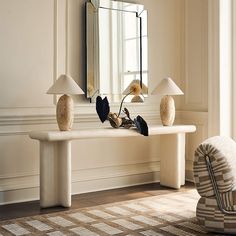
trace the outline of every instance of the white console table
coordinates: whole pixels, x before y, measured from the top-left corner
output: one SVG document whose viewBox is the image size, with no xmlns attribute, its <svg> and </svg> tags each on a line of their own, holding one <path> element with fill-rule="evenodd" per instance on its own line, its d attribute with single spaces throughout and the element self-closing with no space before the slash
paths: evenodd
<svg viewBox="0 0 236 236">
<path fill-rule="evenodd" d="M 59 205 L 66 207 L 71 207 L 71 140 L 102 138 L 108 138 L 131 137 L 138 136 L 145 139 L 149 137 L 141 136 L 135 129 L 122 129 L 105 128 L 103 129 L 93 129 L 74 131 L 40 131 L 30 132 L 30 138 L 40 140 L 40 206 L 44 208 Z M 161 143 L 160 147 L 161 159 L 160 184 L 166 186 L 178 189 L 185 184 L 185 134 L 189 132 L 195 132 L 196 128 L 194 125 L 181 125 L 177 126 L 149 126 L 149 135 L 161 135 Z"/>
</svg>

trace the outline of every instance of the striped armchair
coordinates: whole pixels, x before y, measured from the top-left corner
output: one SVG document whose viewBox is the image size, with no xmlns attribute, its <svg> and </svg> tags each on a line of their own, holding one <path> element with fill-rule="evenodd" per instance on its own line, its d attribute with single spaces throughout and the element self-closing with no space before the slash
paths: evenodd
<svg viewBox="0 0 236 236">
<path fill-rule="evenodd" d="M 206 140 L 196 149 L 195 153 L 194 166 L 193 165 L 195 183 L 197 190 L 201 197 L 197 205 L 197 218 L 199 222 L 206 230 L 216 232 L 223 233 L 236 234 L 236 143 L 231 139 L 226 137 L 216 136 Z"/>
</svg>

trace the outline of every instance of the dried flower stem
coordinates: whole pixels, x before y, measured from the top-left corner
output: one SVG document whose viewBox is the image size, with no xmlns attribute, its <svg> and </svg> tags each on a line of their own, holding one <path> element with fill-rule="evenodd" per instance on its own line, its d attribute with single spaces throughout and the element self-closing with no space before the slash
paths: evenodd
<svg viewBox="0 0 236 236">
<path fill-rule="evenodd" d="M 126 97 L 132 93 L 132 90 L 131 92 L 124 96 L 124 97 L 121 102 L 119 110 L 118 117 L 120 116 L 121 111 L 123 104 L 124 101 Z"/>
</svg>

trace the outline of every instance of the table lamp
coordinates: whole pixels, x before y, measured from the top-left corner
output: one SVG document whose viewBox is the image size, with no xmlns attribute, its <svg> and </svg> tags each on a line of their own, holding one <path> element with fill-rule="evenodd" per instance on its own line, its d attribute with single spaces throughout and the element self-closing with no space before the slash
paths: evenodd
<svg viewBox="0 0 236 236">
<path fill-rule="evenodd" d="M 171 78 L 164 78 L 156 87 L 153 91 L 152 94 L 154 95 L 158 94 L 165 95 L 161 100 L 160 107 L 160 114 L 163 126 L 172 126 L 174 122 L 175 116 L 175 104 L 174 100 L 171 95 L 182 95 L 184 94 L 181 90 L 174 82 Z"/>
<path fill-rule="evenodd" d="M 46 94 L 64 94 L 64 95 L 60 97 L 57 103 L 57 107 L 56 112 L 57 121 L 60 131 L 67 131 L 71 130 L 73 123 L 73 99 L 68 95 L 75 95 L 84 94 L 83 90 L 79 87 L 75 81 L 69 76 L 68 75 L 62 74 L 49 89 Z"/>
<path fill-rule="evenodd" d="M 140 84 L 140 80 L 136 79 L 132 80 L 131 82 L 123 92 L 124 93 L 121 93 L 125 95 L 130 94 L 130 87 L 134 84 Z M 144 99 L 139 95 L 134 95 L 132 99 L 131 100 L 132 103 L 137 102 L 144 102 Z M 142 82 L 141 92 L 142 94 L 146 94 L 148 93 L 148 89 L 146 85 L 143 83 Z"/>
</svg>

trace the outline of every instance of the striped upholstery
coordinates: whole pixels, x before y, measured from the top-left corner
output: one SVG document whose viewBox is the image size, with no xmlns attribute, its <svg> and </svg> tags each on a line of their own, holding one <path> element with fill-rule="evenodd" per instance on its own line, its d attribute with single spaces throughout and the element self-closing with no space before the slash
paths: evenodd
<svg viewBox="0 0 236 236">
<path fill-rule="evenodd" d="M 212 232 L 227 233 L 231 234 L 236 234 L 236 215 L 232 216 L 233 215 L 226 215 L 222 213 L 219 209 L 215 198 L 214 197 L 210 197 L 206 198 L 205 197 L 201 197 L 197 205 L 197 218 L 200 224 L 207 230 Z"/>
<path fill-rule="evenodd" d="M 225 210 L 232 211 L 236 211 L 236 143 L 231 139 L 226 137 L 216 136 L 206 140 L 196 149 L 193 169 L 194 173 L 195 184 L 198 192 L 201 196 L 197 206 L 197 217 L 199 221 L 207 230 L 217 232 L 232 233 L 232 232 L 236 234 L 236 215 L 227 215 L 221 212 L 217 204 L 216 198 L 206 163 L 206 157 L 208 156 L 210 160 L 214 175 L 223 205 Z"/>
</svg>

